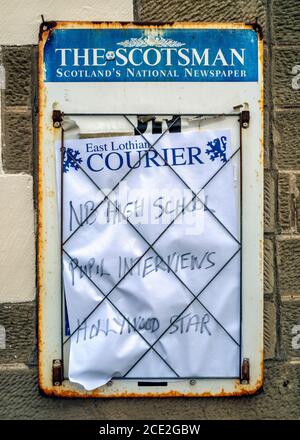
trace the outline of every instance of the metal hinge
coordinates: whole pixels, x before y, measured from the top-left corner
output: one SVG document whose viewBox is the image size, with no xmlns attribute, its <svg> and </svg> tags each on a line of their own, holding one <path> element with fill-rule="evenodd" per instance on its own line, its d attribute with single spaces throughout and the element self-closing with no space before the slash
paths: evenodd
<svg viewBox="0 0 300 440">
<path fill-rule="evenodd" d="M 245 104 L 241 104 L 233 106 L 234 111 L 235 110 L 239 110 L 240 112 L 239 117 L 239 121 L 241 128 L 247 129 L 249 127 L 250 119 L 250 114 L 249 107 L 248 103 L 243 103 Z M 244 108 L 244 110 L 241 109 Z"/>
<path fill-rule="evenodd" d="M 64 113 L 59 110 L 53 110 L 52 117 L 53 123 L 53 127 L 56 128 L 60 128 L 61 126 L 62 120 L 63 122 Z"/>
<path fill-rule="evenodd" d="M 54 386 L 58 386 L 62 385 L 63 379 L 63 363 L 61 359 L 55 359 L 53 360 L 52 369 L 52 378 L 53 384 Z"/>
<path fill-rule="evenodd" d="M 250 379 L 250 363 L 249 358 L 244 358 L 241 367 L 241 375 L 240 382 L 243 383 L 249 383 Z"/>
<path fill-rule="evenodd" d="M 249 127 L 250 117 L 250 111 L 248 110 L 243 110 L 240 114 L 240 121 L 241 127 L 245 129 Z"/>
</svg>

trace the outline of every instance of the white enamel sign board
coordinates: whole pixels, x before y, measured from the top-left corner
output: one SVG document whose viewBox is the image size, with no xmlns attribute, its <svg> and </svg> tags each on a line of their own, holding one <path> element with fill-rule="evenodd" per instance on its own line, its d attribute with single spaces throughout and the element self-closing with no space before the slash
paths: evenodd
<svg viewBox="0 0 300 440">
<path fill-rule="evenodd" d="M 263 107 L 262 42 L 251 26 L 230 24 L 179 24 L 155 26 L 139 26 L 131 24 L 54 23 L 41 33 L 40 52 L 39 201 L 39 385 L 47 394 L 62 396 L 229 395 L 253 394 L 262 385 L 262 197 Z M 63 381 L 53 385 L 53 362 L 57 359 L 63 361 Z"/>
</svg>

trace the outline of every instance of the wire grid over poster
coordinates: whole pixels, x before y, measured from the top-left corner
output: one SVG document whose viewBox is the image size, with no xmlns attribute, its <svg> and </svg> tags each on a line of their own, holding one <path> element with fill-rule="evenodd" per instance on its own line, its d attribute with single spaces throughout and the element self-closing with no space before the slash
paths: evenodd
<svg viewBox="0 0 300 440">
<path fill-rule="evenodd" d="M 241 374 L 242 344 L 242 232 L 242 190 L 241 186 L 242 132 L 239 113 L 226 114 L 152 115 L 95 115 L 65 114 L 60 149 L 60 185 L 62 303 L 62 348 L 65 376 L 71 380 L 70 369 L 80 359 L 87 358 L 86 374 L 97 375 L 97 363 L 103 363 L 109 352 L 115 351 L 115 357 L 109 361 L 111 368 L 104 383 L 111 379 L 156 380 L 219 378 L 239 378 Z M 129 138 L 144 142 L 143 150 L 139 149 L 139 157 L 120 173 L 110 173 L 114 179 L 101 179 L 101 174 L 87 168 L 83 162 L 68 131 L 75 117 L 103 119 L 106 123 L 115 119 L 121 123 L 112 124 L 105 134 L 87 129 L 77 137 L 77 142 L 89 146 L 96 159 L 103 158 L 100 147 L 95 151 L 93 139 L 109 140 L 111 146 L 116 139 Z M 155 206 L 163 213 L 163 187 L 165 183 L 167 194 L 173 187 L 185 192 L 177 209 L 170 210 L 168 220 L 153 225 L 153 217 L 142 224 L 134 219 L 134 209 L 124 210 L 124 199 L 119 191 L 121 186 L 125 184 L 130 194 L 139 181 L 147 180 L 146 171 L 150 173 L 146 185 L 148 193 L 158 188 Z M 184 160 L 182 151 L 166 154 L 170 140 L 179 135 L 178 146 L 186 137 L 187 143 L 198 136 L 202 136 L 209 141 L 200 147 L 214 166 L 209 174 L 201 179 L 189 178 L 189 168 L 184 174 L 176 162 Z M 205 249 L 204 256 L 193 255 L 194 263 L 189 265 L 185 248 L 174 257 L 177 238 L 184 235 L 183 242 L 188 241 L 189 232 L 183 219 L 187 212 L 200 216 L 200 233 L 191 232 L 193 249 L 202 249 L 204 240 L 218 242 L 220 259 L 217 265 L 213 260 L 216 253 Z M 65 180 L 75 169 L 79 178 L 75 193 L 83 192 L 80 207 L 71 201 Z M 237 186 L 229 197 L 233 203 L 230 210 L 217 208 L 226 204 L 227 187 L 221 192 L 223 173 L 229 173 Z M 93 301 L 79 302 L 76 308 L 81 310 L 80 318 L 71 316 L 73 302 L 79 301 L 76 295 L 76 278 L 79 292 L 92 291 Z M 94 345 L 82 349 L 79 356 L 72 357 L 72 344 L 93 339 L 92 344 L 99 344 L 99 338 L 107 342 L 97 351 Z M 108 337 L 117 335 L 130 342 L 127 347 L 114 345 Z M 88 243 L 94 243 L 96 253 L 103 248 L 95 259 L 83 251 Z M 235 272 L 234 288 L 230 282 L 222 287 L 222 275 Z M 145 274 L 145 263 L 151 259 L 156 261 L 155 270 L 150 269 L 148 280 Z M 110 233 L 108 223 L 98 221 L 105 214 L 113 219 L 114 230 Z M 110 268 L 118 259 L 118 276 L 112 276 Z M 200 268 L 213 268 L 203 277 Z M 227 215 L 235 220 L 235 227 L 226 219 Z M 222 131 L 229 136 L 214 137 Z M 197 156 L 189 154 L 190 163 Z M 124 263 L 123 254 L 130 255 Z M 133 243 L 137 247 L 129 254 Z M 82 250 L 78 249 L 78 243 L 82 243 Z M 205 231 L 215 231 L 211 236 Z M 145 160 L 145 168 L 139 165 Z M 188 265 L 192 272 L 185 270 Z M 113 163 L 111 169 L 118 167 Z"/>
</svg>

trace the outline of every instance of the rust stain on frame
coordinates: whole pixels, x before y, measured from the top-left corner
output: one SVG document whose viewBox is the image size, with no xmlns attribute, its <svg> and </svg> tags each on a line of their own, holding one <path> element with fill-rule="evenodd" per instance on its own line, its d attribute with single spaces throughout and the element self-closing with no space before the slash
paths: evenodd
<svg viewBox="0 0 300 440">
<path fill-rule="evenodd" d="M 37 163 L 38 171 L 38 210 L 37 217 L 38 229 L 37 260 L 38 264 L 37 271 L 38 295 L 38 363 L 38 381 L 40 389 L 44 390 L 44 372 L 42 362 L 42 358 L 44 351 L 44 345 L 42 337 L 43 311 L 43 300 L 45 293 L 43 280 L 44 278 L 44 269 L 43 262 L 45 249 L 44 248 L 43 229 L 44 221 L 42 205 L 43 201 L 43 179 L 42 156 L 42 148 L 43 140 L 42 136 L 43 130 L 45 104 L 44 99 L 44 61 L 43 52 L 46 39 L 46 34 L 44 29 L 41 34 L 42 25 L 40 29 L 38 67 L 39 71 L 38 84 L 39 115 L 38 128 L 38 159 Z"/>
<path fill-rule="evenodd" d="M 96 389 L 89 392 L 84 390 L 80 391 L 73 390 L 63 384 L 62 386 L 44 387 L 42 390 L 46 395 L 56 397 L 79 398 L 95 398 L 99 397 L 104 398 L 139 398 L 143 397 L 158 398 L 181 397 L 234 397 L 255 395 L 259 391 L 260 391 L 263 385 L 263 380 L 257 380 L 254 386 L 240 384 L 239 380 L 237 380 L 235 386 L 235 390 L 231 392 L 227 392 L 222 387 L 218 393 L 213 393 L 210 391 L 204 391 L 200 393 L 187 392 L 181 392 L 177 390 L 159 391 L 155 392 L 141 391 L 140 393 L 123 391 L 115 389 L 113 393 L 107 393 L 100 390 L 102 389 Z"/>
<path fill-rule="evenodd" d="M 54 28 L 57 29 L 146 29 L 155 29 L 159 30 L 170 29 L 224 29 L 248 29 L 253 30 L 253 24 L 247 23 L 241 23 L 203 22 L 162 22 L 164 23 L 156 22 L 134 22 L 136 23 L 128 22 L 106 22 L 96 21 L 92 22 L 80 21 L 74 21 L 70 22 L 66 21 L 52 21 L 48 22 L 44 22 L 40 28 L 40 41 L 44 46 L 44 44 Z M 45 30 L 43 27 L 44 24 Z"/>
</svg>

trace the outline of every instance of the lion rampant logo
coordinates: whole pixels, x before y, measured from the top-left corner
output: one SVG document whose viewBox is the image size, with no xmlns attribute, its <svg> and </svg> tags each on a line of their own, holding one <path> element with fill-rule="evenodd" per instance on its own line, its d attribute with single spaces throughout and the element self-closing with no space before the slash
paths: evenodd
<svg viewBox="0 0 300 440">
<path fill-rule="evenodd" d="M 71 148 L 66 148 L 65 150 L 64 148 L 63 163 L 63 172 L 66 173 L 72 168 L 77 171 L 80 167 L 80 165 L 82 162 L 82 158 L 80 157 L 80 153 L 78 150 L 74 150 Z"/>
<path fill-rule="evenodd" d="M 213 161 L 217 158 L 220 158 L 221 162 L 225 162 L 227 161 L 226 154 L 227 136 L 222 136 L 222 137 L 214 139 L 213 141 L 209 141 L 207 144 L 207 148 L 205 152 L 209 157 L 210 160 Z"/>
</svg>

